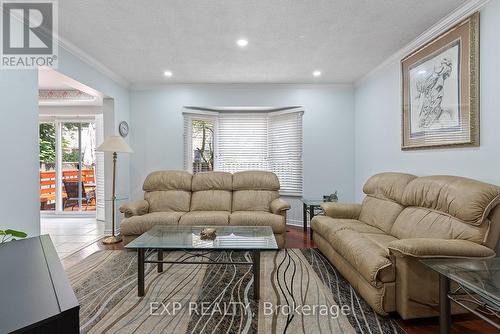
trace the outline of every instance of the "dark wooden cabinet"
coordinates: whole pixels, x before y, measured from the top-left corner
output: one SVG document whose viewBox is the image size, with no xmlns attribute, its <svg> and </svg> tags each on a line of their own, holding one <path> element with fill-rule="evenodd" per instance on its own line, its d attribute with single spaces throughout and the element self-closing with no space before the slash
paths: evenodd
<svg viewBox="0 0 500 334">
<path fill-rule="evenodd" d="M 48 333 L 53 334 L 62 333 L 66 334 L 79 333 L 79 304 L 67 278 L 56 251 L 48 235 L 13 241 L 0 245 L 0 333 L 30 333 L 43 334 Z"/>
</svg>

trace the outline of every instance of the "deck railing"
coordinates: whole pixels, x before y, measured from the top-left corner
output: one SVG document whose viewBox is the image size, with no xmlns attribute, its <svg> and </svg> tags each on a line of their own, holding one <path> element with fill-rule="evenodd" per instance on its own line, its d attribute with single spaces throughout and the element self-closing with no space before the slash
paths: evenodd
<svg viewBox="0 0 500 334">
<path fill-rule="evenodd" d="M 56 194 L 56 175 L 55 171 L 47 171 L 43 172 L 40 172 L 40 204 L 42 208 L 55 202 Z M 82 171 L 82 181 L 85 187 L 87 186 L 95 187 L 95 175 L 93 169 L 86 169 Z M 62 178 L 63 182 L 65 181 L 74 182 L 78 182 L 79 174 L 79 170 L 67 170 L 62 172 L 63 173 Z M 67 196 L 63 190 L 63 192 L 63 198 Z"/>
</svg>

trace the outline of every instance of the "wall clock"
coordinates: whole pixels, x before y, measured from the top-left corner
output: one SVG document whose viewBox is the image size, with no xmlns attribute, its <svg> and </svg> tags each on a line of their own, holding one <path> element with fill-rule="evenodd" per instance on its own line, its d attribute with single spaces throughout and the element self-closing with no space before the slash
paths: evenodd
<svg viewBox="0 0 500 334">
<path fill-rule="evenodd" d="M 122 137 L 126 137 L 128 135 L 129 131 L 129 126 L 127 122 L 125 121 L 123 121 L 119 123 L 119 133 Z"/>
</svg>

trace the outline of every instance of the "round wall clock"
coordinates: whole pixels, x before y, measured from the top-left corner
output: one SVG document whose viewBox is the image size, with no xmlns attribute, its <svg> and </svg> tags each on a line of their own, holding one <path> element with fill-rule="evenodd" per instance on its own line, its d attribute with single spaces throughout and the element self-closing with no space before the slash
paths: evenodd
<svg viewBox="0 0 500 334">
<path fill-rule="evenodd" d="M 127 122 L 125 121 L 123 121 L 119 123 L 119 133 L 122 137 L 126 137 L 128 135 L 129 131 L 129 126 Z"/>
</svg>

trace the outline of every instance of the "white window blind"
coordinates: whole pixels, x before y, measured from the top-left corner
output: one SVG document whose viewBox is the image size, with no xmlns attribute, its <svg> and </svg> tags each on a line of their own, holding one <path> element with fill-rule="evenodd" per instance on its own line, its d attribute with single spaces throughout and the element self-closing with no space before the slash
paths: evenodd
<svg viewBox="0 0 500 334">
<path fill-rule="evenodd" d="M 95 171 L 96 193 L 96 219 L 101 221 L 105 221 L 105 170 L 104 165 L 105 161 L 104 156 L 104 152 L 100 152 L 96 151 L 96 166 Z M 104 140 L 104 119 L 102 114 L 95 115 L 96 133 L 96 147 L 100 145 Z"/>
<path fill-rule="evenodd" d="M 215 162 L 214 169 L 219 171 L 234 172 L 249 170 L 263 170 L 275 172 L 280 180 L 282 194 L 302 196 L 303 178 L 303 162 L 302 158 L 303 142 L 302 119 L 303 111 L 295 108 L 293 109 L 270 112 L 252 112 L 230 111 L 211 113 L 212 119 L 216 119 L 215 136 Z M 200 117 L 200 115 L 184 113 L 184 134 L 185 170 L 192 171 L 193 160 L 191 150 L 193 141 L 192 134 L 192 120 Z"/>
<path fill-rule="evenodd" d="M 224 171 L 232 173 L 247 170 L 269 170 L 268 149 L 268 135 L 267 113 L 228 113 L 219 114 L 218 140 L 216 152 L 217 158 L 216 170 Z"/>
<path fill-rule="evenodd" d="M 281 188 L 281 192 L 285 194 L 296 195 L 302 195 L 303 177 L 303 166 L 302 153 L 303 149 L 302 112 L 293 112 L 283 113 L 277 112 L 275 113 L 270 113 L 268 119 L 268 138 L 269 170 L 275 173 L 280 180 Z"/>
</svg>

